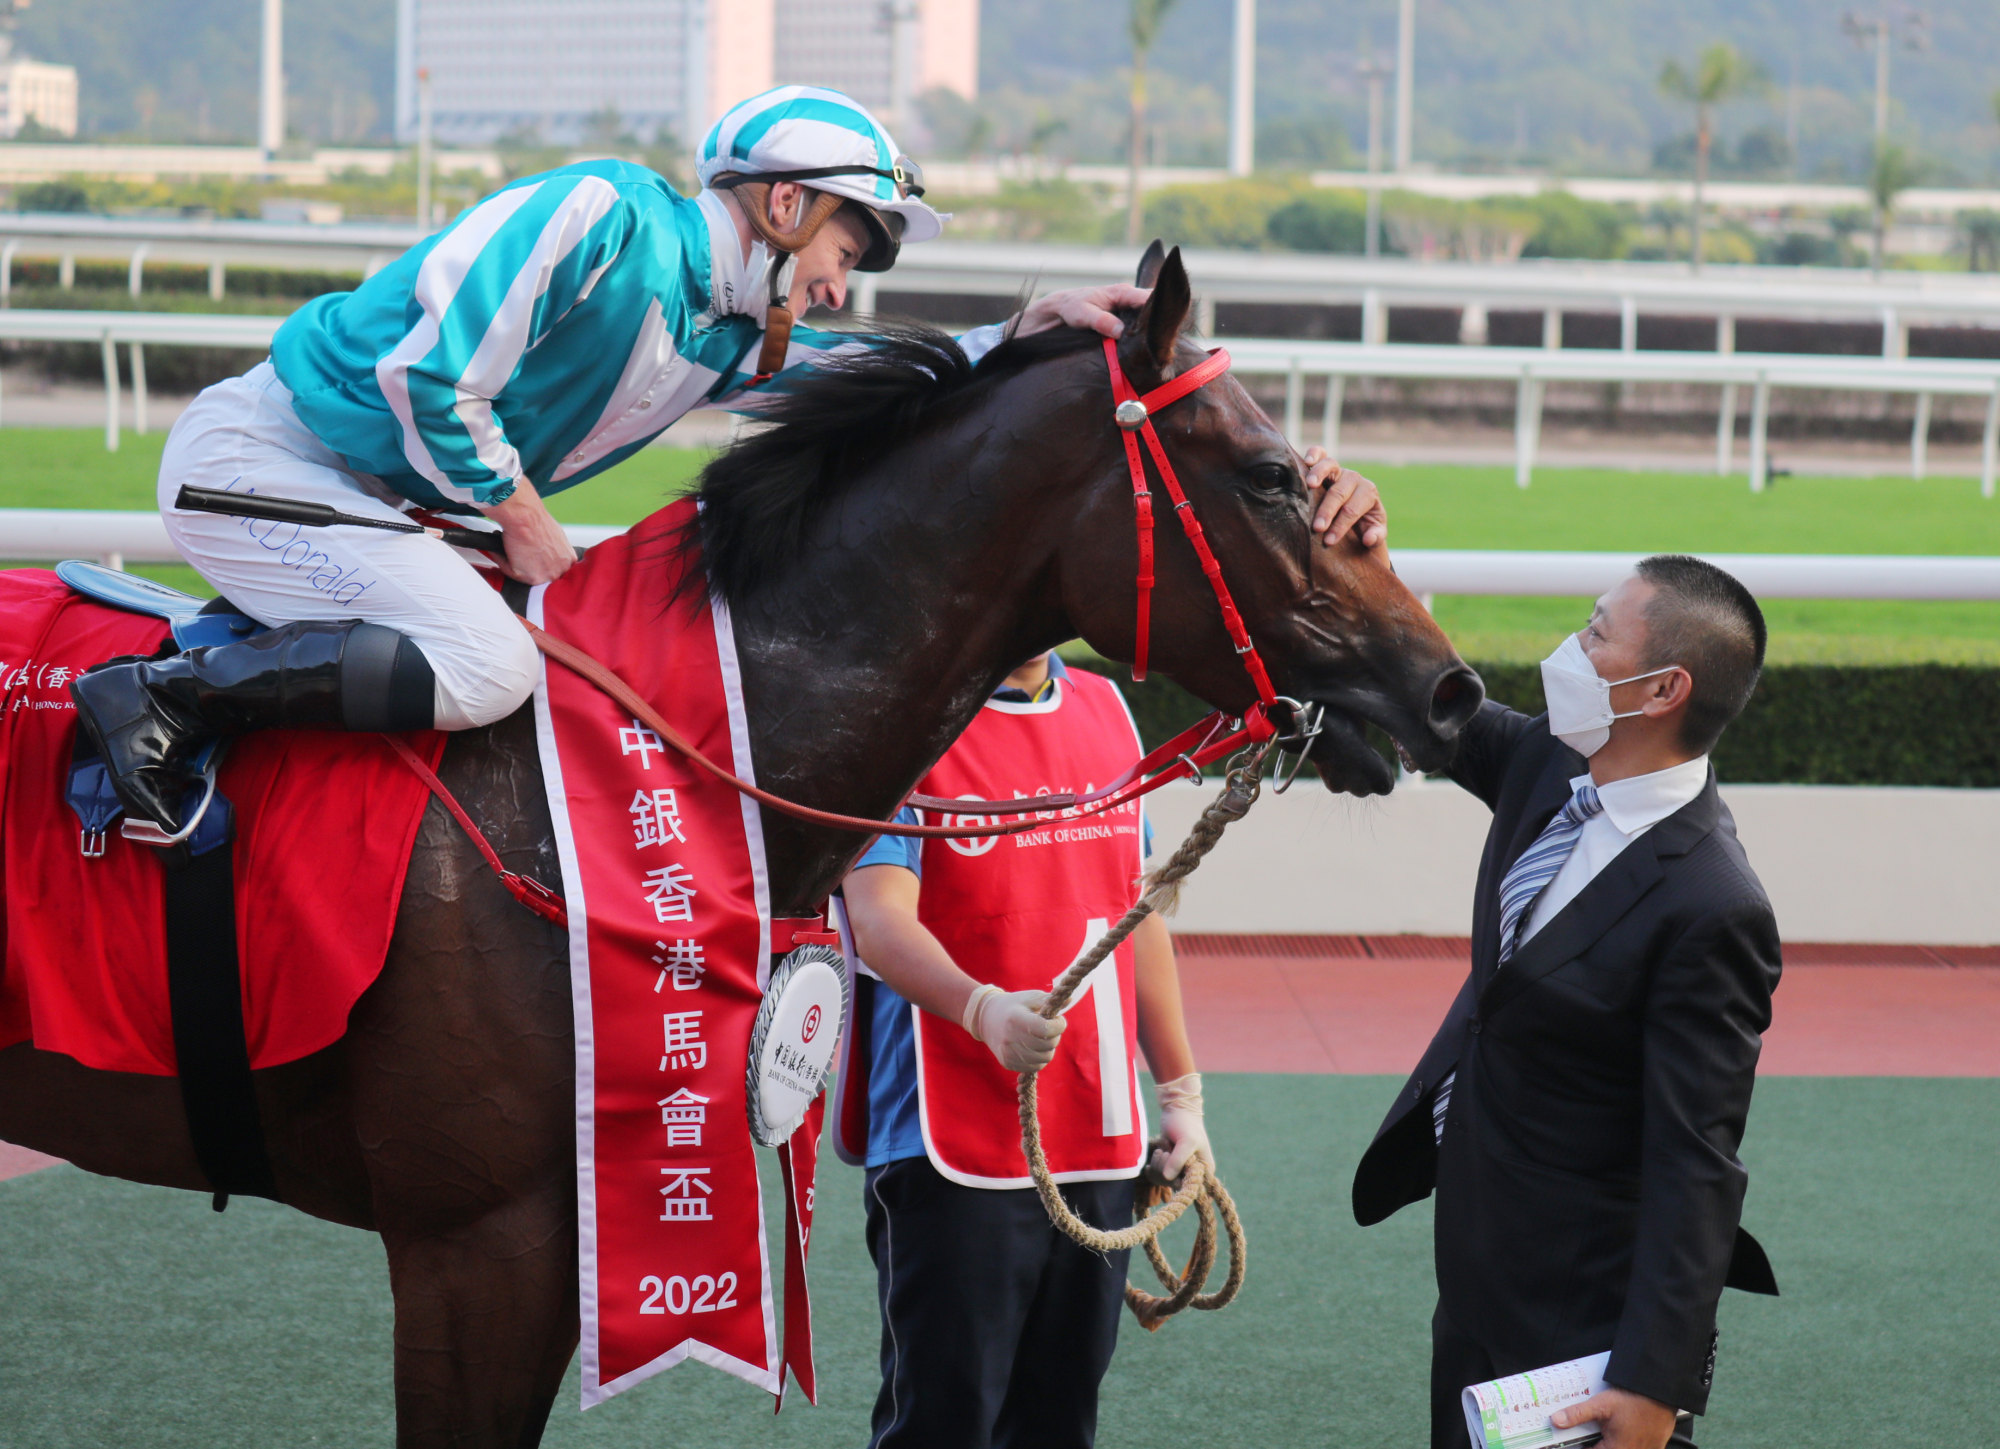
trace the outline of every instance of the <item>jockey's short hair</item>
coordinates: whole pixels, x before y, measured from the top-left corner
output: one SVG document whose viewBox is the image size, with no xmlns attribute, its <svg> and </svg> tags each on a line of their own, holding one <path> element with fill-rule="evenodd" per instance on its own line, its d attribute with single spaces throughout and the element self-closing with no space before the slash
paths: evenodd
<svg viewBox="0 0 2000 1449">
<path fill-rule="evenodd" d="M 1749 590 L 1731 574 L 1697 557 L 1670 554 L 1651 556 L 1639 562 L 1636 573 L 1656 590 L 1645 611 L 1646 630 L 1645 663 L 1656 669 L 1678 664 L 1692 676 L 1692 692 L 1683 716 L 1682 743 L 1705 754 L 1745 707 L 1761 674 L 1768 636 L 1763 613 Z"/>
</svg>

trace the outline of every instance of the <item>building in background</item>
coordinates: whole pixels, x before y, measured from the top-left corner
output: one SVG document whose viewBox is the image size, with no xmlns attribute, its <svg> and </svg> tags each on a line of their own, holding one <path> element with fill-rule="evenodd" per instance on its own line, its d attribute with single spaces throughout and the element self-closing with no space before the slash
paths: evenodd
<svg viewBox="0 0 2000 1449">
<path fill-rule="evenodd" d="M 615 108 L 623 128 L 647 139 L 665 128 L 690 147 L 728 106 L 776 83 L 819 84 L 845 90 L 895 123 L 905 118 L 911 98 L 940 85 L 972 98 L 977 86 L 978 0 L 563 0 L 398 0 L 396 134 L 406 142 L 417 137 L 417 71 L 430 72 L 435 137 L 446 144 L 488 144 L 509 132 L 532 132 L 553 143 L 576 143 L 594 116 Z"/>
<path fill-rule="evenodd" d="M 78 74 L 75 67 L 41 62 L 12 54 L 10 37 L 0 33 L 0 138 L 14 138 L 31 119 L 44 129 L 66 136 L 76 136 L 78 128 Z"/>
<path fill-rule="evenodd" d="M 913 100 L 928 90 L 942 87 L 971 100 L 977 93 L 979 0 L 774 0 L 776 39 L 773 70 L 777 83 L 820 85 L 842 90 L 877 112 L 892 127 L 909 127 Z"/>
</svg>

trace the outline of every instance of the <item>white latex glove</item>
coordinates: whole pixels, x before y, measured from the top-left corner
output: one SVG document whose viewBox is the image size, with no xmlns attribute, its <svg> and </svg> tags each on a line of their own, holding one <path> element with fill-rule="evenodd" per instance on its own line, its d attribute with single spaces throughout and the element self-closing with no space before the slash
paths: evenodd
<svg viewBox="0 0 2000 1449">
<path fill-rule="evenodd" d="M 1045 1019 L 1037 1011 L 1047 994 L 1039 991 L 1002 992 L 996 985 L 982 984 L 968 997 L 961 1024 L 976 1039 L 986 1045 L 1006 1071 L 1014 1073 L 1045 1067 L 1052 1060 L 1058 1040 L 1066 1026 L 1065 1018 Z"/>
<path fill-rule="evenodd" d="M 1212 1170 L 1214 1157 L 1205 1127 L 1199 1072 L 1156 1084 L 1156 1098 L 1161 1110 L 1161 1132 L 1171 1146 L 1168 1152 L 1154 1151 L 1151 1165 L 1162 1179 L 1172 1182 L 1178 1179 L 1188 1159 L 1199 1150 Z"/>
</svg>

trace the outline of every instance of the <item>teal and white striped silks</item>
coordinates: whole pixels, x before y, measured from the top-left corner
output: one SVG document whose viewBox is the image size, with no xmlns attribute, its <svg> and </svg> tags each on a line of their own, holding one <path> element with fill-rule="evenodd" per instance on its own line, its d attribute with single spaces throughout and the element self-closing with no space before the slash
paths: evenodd
<svg viewBox="0 0 2000 1449">
<path fill-rule="evenodd" d="M 570 486 L 615 465 L 695 406 L 716 405 L 754 412 L 758 398 L 747 390 L 767 298 L 760 278 L 746 275 L 733 222 L 712 192 L 690 201 L 646 168 L 614 160 L 568 165 L 502 188 L 353 290 L 314 299 L 285 322 L 273 342 L 272 360 L 306 425 L 349 464 L 417 503 L 433 506 L 498 502 L 525 476 L 545 495 Z M 793 329 L 787 370 L 854 339 L 801 326 Z"/>
</svg>

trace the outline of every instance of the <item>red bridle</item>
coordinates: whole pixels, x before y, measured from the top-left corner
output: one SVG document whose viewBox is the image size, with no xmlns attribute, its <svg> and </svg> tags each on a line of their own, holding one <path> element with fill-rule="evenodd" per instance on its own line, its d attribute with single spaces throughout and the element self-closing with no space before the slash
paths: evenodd
<svg viewBox="0 0 2000 1449">
<path fill-rule="evenodd" d="M 1103 342 L 1114 399 L 1114 419 L 1122 433 L 1134 493 L 1138 551 L 1136 630 L 1132 676 L 1136 683 L 1145 679 L 1149 654 L 1150 595 L 1155 583 L 1152 496 L 1138 442 L 1142 437 L 1218 603 L 1226 629 L 1266 709 L 1279 702 L 1264 665 L 1242 621 L 1215 555 L 1154 429 L 1152 414 L 1196 391 L 1228 370 L 1231 361 L 1225 349 L 1215 349 L 1199 364 L 1141 396 L 1132 388 L 1119 363 L 1116 340 L 1107 337 Z"/>
</svg>

